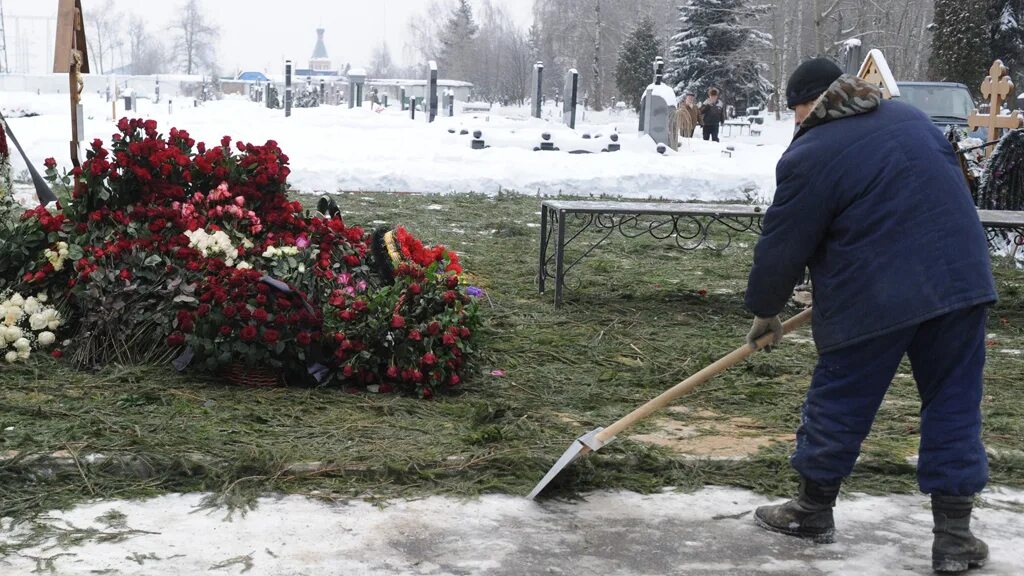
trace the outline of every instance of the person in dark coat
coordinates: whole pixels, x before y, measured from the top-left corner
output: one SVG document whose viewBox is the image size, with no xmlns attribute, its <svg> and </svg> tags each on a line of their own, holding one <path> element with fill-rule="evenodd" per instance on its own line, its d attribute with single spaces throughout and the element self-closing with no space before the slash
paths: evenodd
<svg viewBox="0 0 1024 576">
<path fill-rule="evenodd" d="M 722 124 L 725 120 L 725 110 L 723 105 L 719 99 L 719 91 L 715 88 L 711 88 L 708 92 L 708 99 L 703 102 L 700 108 L 700 122 L 702 126 L 703 138 L 705 141 L 712 140 L 719 143 L 719 132 Z"/>
<path fill-rule="evenodd" d="M 988 555 L 987 546 L 969 531 L 973 498 L 988 482 L 988 465 L 981 437 L 981 404 L 987 307 L 997 300 L 986 238 L 957 159 L 947 141 L 925 114 L 899 101 L 883 101 L 878 88 L 843 72 L 827 58 L 802 63 L 787 84 L 787 105 L 795 110 L 798 127 L 794 140 L 777 165 L 777 188 L 772 206 L 766 211 L 746 294 L 746 305 L 756 317 L 747 341 L 772 333 L 777 344 L 783 334 L 778 316 L 809 267 L 813 286 L 813 332 L 819 358 L 805 402 L 791 463 L 802 478 L 798 497 L 784 504 L 759 508 L 754 516 L 758 526 L 774 531 L 830 543 L 834 533 L 833 508 L 843 479 L 851 473 L 862 443 L 903 357 L 909 356 L 922 402 L 918 467 L 919 489 L 931 495 L 934 520 L 933 567 L 940 572 L 956 572 L 983 565 Z"/>
</svg>

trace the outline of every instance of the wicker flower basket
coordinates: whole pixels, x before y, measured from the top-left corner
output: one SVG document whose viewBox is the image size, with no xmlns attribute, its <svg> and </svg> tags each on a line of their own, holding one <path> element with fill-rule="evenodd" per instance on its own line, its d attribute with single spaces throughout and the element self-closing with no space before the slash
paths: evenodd
<svg viewBox="0 0 1024 576">
<path fill-rule="evenodd" d="M 251 368 L 242 363 L 236 362 L 223 369 L 222 376 L 230 383 L 234 385 L 259 388 L 280 386 L 284 383 L 280 372 L 271 368 L 259 367 Z"/>
</svg>

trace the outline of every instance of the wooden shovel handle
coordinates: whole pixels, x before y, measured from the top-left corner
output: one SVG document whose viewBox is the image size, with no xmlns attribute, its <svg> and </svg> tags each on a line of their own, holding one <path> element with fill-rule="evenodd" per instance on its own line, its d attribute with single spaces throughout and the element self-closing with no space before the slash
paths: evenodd
<svg viewBox="0 0 1024 576">
<path fill-rule="evenodd" d="M 666 406 L 674 400 L 690 392 L 698 386 L 702 384 L 747 358 L 756 351 L 770 345 L 773 338 L 773 334 L 767 334 L 756 341 L 757 349 L 752 349 L 748 343 L 737 349 L 661 394 L 603 430 L 595 437 L 602 442 L 606 442 L 652 413 Z M 808 323 L 812 315 L 812 308 L 808 309 L 791 318 L 783 324 L 784 334 L 788 334 Z"/>
</svg>

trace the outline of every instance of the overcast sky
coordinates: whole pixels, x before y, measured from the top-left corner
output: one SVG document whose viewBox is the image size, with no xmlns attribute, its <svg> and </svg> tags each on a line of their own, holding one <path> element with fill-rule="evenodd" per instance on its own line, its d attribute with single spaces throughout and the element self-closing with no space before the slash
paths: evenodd
<svg viewBox="0 0 1024 576">
<path fill-rule="evenodd" d="M 200 0 L 203 10 L 220 29 L 218 54 L 223 73 L 228 74 L 240 69 L 278 71 L 285 59 L 292 58 L 300 68 L 306 65 L 315 45 L 317 26 L 326 28 L 325 43 L 332 60 L 337 64 L 367 65 L 373 47 L 386 39 L 396 62 L 408 65 L 404 39 L 408 20 L 430 2 L 423 0 Z M 30 73 L 48 72 L 52 66 L 53 32 L 58 0 L 3 0 L 9 67 L 13 72 Z M 148 19 L 150 31 L 170 41 L 169 23 L 185 0 L 114 0 L 117 11 L 142 15 Z M 504 4 L 515 19 L 525 27 L 531 22 L 532 0 L 491 0 L 497 4 Z M 81 0 L 87 21 L 91 11 L 106 4 L 105 0 Z M 473 0 L 474 6 L 479 6 L 481 0 Z"/>
</svg>

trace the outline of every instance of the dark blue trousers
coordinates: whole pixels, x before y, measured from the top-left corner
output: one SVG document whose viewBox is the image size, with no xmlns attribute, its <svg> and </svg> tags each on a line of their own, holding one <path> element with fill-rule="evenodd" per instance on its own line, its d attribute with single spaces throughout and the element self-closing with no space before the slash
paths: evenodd
<svg viewBox="0 0 1024 576">
<path fill-rule="evenodd" d="M 920 324 L 821 355 L 802 412 L 802 423 L 797 433 L 797 448 L 791 459 L 792 466 L 805 478 L 822 485 L 835 485 L 850 474 L 877 412 L 904 355 L 908 355 L 921 399 L 921 415 L 918 480 L 923 493 L 967 497 L 981 491 L 988 481 L 988 463 L 981 437 L 981 404 L 986 341 L 985 337 L 986 305 L 953 312 Z"/>
</svg>

